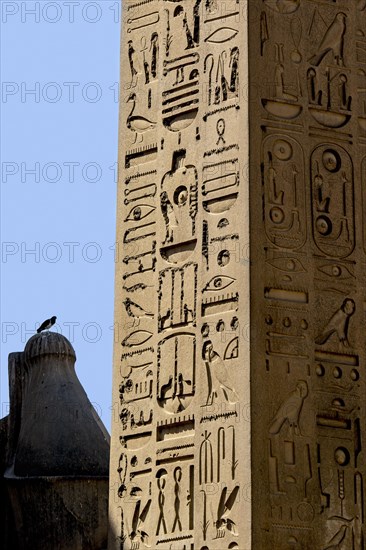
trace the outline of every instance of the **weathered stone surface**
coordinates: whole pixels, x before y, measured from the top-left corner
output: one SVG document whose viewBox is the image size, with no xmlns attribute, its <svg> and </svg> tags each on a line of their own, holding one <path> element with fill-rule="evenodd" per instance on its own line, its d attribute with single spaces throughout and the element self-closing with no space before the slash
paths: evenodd
<svg viewBox="0 0 366 550">
<path fill-rule="evenodd" d="M 366 78 L 366 6 L 364 1 L 274 1 L 249 3 L 249 44 L 251 100 L 250 105 L 250 146 L 251 262 L 251 323 L 253 327 L 251 365 L 252 414 L 253 548 L 340 548 L 344 550 L 364 549 L 365 409 L 365 292 Z"/>
<path fill-rule="evenodd" d="M 97 417 L 94 409 L 76 376 L 74 365 L 76 358 L 74 350 L 66 338 L 54 332 L 44 332 L 34 336 L 27 342 L 24 352 L 26 374 L 22 404 L 22 416 L 14 463 L 14 475 L 19 476 L 80 476 L 85 475 L 108 476 L 108 459 L 109 455 L 108 434 Z"/>
<path fill-rule="evenodd" d="M 11 533 L 15 532 L 11 514 L 9 514 L 9 501 L 4 478 L 3 476 L 6 465 L 7 442 L 8 434 L 8 421 L 9 417 L 8 416 L 0 420 L 0 548 L 4 549 L 13 548 L 14 546 L 11 540 Z"/>
<path fill-rule="evenodd" d="M 267 549 L 324 549 L 360 550 L 364 548 L 365 394 L 363 366 L 365 362 L 366 164 L 366 1 L 334 0 L 180 0 L 124 1 L 120 167 L 117 240 L 120 246 L 116 275 L 116 340 L 114 364 L 114 415 L 111 470 L 111 550 L 153 548 L 185 550 Z M 251 263 L 250 296 L 246 246 L 250 242 Z"/>
<path fill-rule="evenodd" d="M 250 480 L 249 368 L 248 149 L 247 101 L 244 94 L 247 78 L 246 2 L 193 0 L 178 1 L 123 1 L 124 25 L 122 52 L 122 84 L 120 168 L 117 239 L 119 253 L 116 274 L 116 339 L 114 365 L 114 411 L 112 443 L 110 506 L 111 529 L 110 549 L 227 549 L 250 545 Z"/>
<path fill-rule="evenodd" d="M 106 548 L 106 541 L 108 520 L 107 516 L 108 500 L 108 478 L 90 475 L 82 477 L 68 477 L 64 476 L 52 477 L 9 478 L 6 480 L 16 532 L 16 546 L 8 546 L 8 550 L 60 550 L 102 550 Z"/>
<path fill-rule="evenodd" d="M 76 358 L 73 347 L 65 337 L 53 332 L 43 332 L 32 337 L 27 343 L 23 353 L 14 353 L 9 356 L 10 413 L 5 426 L 6 446 L 3 454 L 2 484 L 6 513 L 11 523 L 6 532 L 4 547 L 8 550 L 102 550 L 107 545 L 107 532 L 109 436 L 93 408 L 75 373 L 74 366 Z"/>
</svg>

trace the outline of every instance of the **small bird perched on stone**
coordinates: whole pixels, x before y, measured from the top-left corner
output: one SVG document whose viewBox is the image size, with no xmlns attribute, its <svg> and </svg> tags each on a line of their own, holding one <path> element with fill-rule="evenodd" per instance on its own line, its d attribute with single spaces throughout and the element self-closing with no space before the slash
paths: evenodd
<svg viewBox="0 0 366 550">
<path fill-rule="evenodd" d="M 43 330 L 47 330 L 51 328 L 55 323 L 57 318 L 56 316 L 53 316 L 49 319 L 45 320 L 37 330 L 37 333 L 39 333 L 43 331 Z"/>
</svg>

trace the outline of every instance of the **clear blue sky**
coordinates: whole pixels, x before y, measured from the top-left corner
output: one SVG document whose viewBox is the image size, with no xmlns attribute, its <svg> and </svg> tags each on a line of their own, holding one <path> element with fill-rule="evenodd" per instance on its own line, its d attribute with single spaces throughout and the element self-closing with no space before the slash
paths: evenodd
<svg viewBox="0 0 366 550">
<path fill-rule="evenodd" d="M 116 171 L 118 128 L 118 94 L 120 27 L 119 1 L 1 1 L 1 74 L 2 86 L 1 109 L 1 343 L 1 417 L 8 413 L 7 357 L 10 352 L 23 350 L 26 341 L 43 320 L 53 315 L 58 317 L 56 329 L 71 340 L 77 353 L 76 371 L 90 399 L 94 403 L 105 425 L 110 429 L 112 378 L 114 257 L 116 199 Z"/>
</svg>

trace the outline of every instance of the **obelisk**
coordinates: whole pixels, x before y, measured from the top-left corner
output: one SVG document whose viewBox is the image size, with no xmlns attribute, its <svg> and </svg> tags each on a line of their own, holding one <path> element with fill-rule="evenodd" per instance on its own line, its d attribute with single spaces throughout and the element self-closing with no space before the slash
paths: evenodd
<svg viewBox="0 0 366 550">
<path fill-rule="evenodd" d="M 361 550 L 365 548 L 364 522 L 365 518 L 365 368 L 366 160 L 366 1 L 265 0 L 250 3 L 249 18 L 250 102 L 251 322 L 252 327 L 251 360 L 253 549 L 269 548 Z"/>
<path fill-rule="evenodd" d="M 110 502 L 110 549 L 215 550 L 324 549 L 360 550 L 364 549 L 365 406 L 366 166 L 366 0 L 239 0 L 132 0 L 123 2 L 122 67 L 116 282 L 114 384 Z"/>
<path fill-rule="evenodd" d="M 116 275 L 114 382 L 110 506 L 110 549 L 197 549 L 250 548 L 251 525 L 249 319 L 248 88 L 247 7 L 245 1 L 185 0 L 181 2 L 150 0 L 138 2 L 123 2 L 122 73 L 117 240 L 119 244 Z"/>
</svg>

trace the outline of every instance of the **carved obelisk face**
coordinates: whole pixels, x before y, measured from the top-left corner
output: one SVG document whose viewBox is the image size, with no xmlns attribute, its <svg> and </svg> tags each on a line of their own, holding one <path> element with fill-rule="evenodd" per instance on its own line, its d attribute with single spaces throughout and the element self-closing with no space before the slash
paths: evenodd
<svg viewBox="0 0 366 550">
<path fill-rule="evenodd" d="M 249 452 L 250 432 L 243 406 L 249 407 L 249 343 L 246 337 L 249 322 L 248 201 L 248 105 L 239 83 L 246 85 L 247 63 L 246 2 L 207 0 L 160 1 L 156 0 L 132 0 L 123 3 L 122 85 L 120 163 L 117 233 L 119 260 L 116 264 L 116 330 L 114 364 L 114 413 L 111 469 L 110 548 L 139 550 L 144 548 L 224 550 L 244 546 L 250 538 L 250 509 L 241 507 L 242 495 L 250 486 Z"/>
<path fill-rule="evenodd" d="M 118 239 L 125 245 L 116 280 L 116 324 L 121 327 L 115 350 L 115 388 L 121 388 L 120 413 L 114 427 L 114 480 L 126 489 L 111 509 L 113 549 L 122 538 L 127 548 L 148 547 L 223 550 L 235 548 L 363 548 L 364 476 L 363 448 L 365 416 L 362 366 L 366 359 L 364 312 L 366 247 L 366 5 L 364 0 L 348 2 L 321 0 L 260 0 L 250 3 L 235 0 L 133 1 L 125 3 L 122 63 L 127 63 L 126 91 L 121 110 L 122 131 Z M 249 283 L 249 242 L 251 278 Z"/>
<path fill-rule="evenodd" d="M 366 15 L 364 2 L 346 2 L 265 0 L 249 6 L 251 113 L 250 133 L 251 155 L 250 199 L 251 223 L 251 300 L 252 348 L 251 367 L 252 410 L 253 501 L 253 548 L 362 548 L 364 544 L 363 512 L 364 508 L 363 482 L 366 473 L 362 453 L 365 407 L 362 375 L 365 358 L 365 321 L 364 317 L 365 257 L 366 45 Z"/>
</svg>

